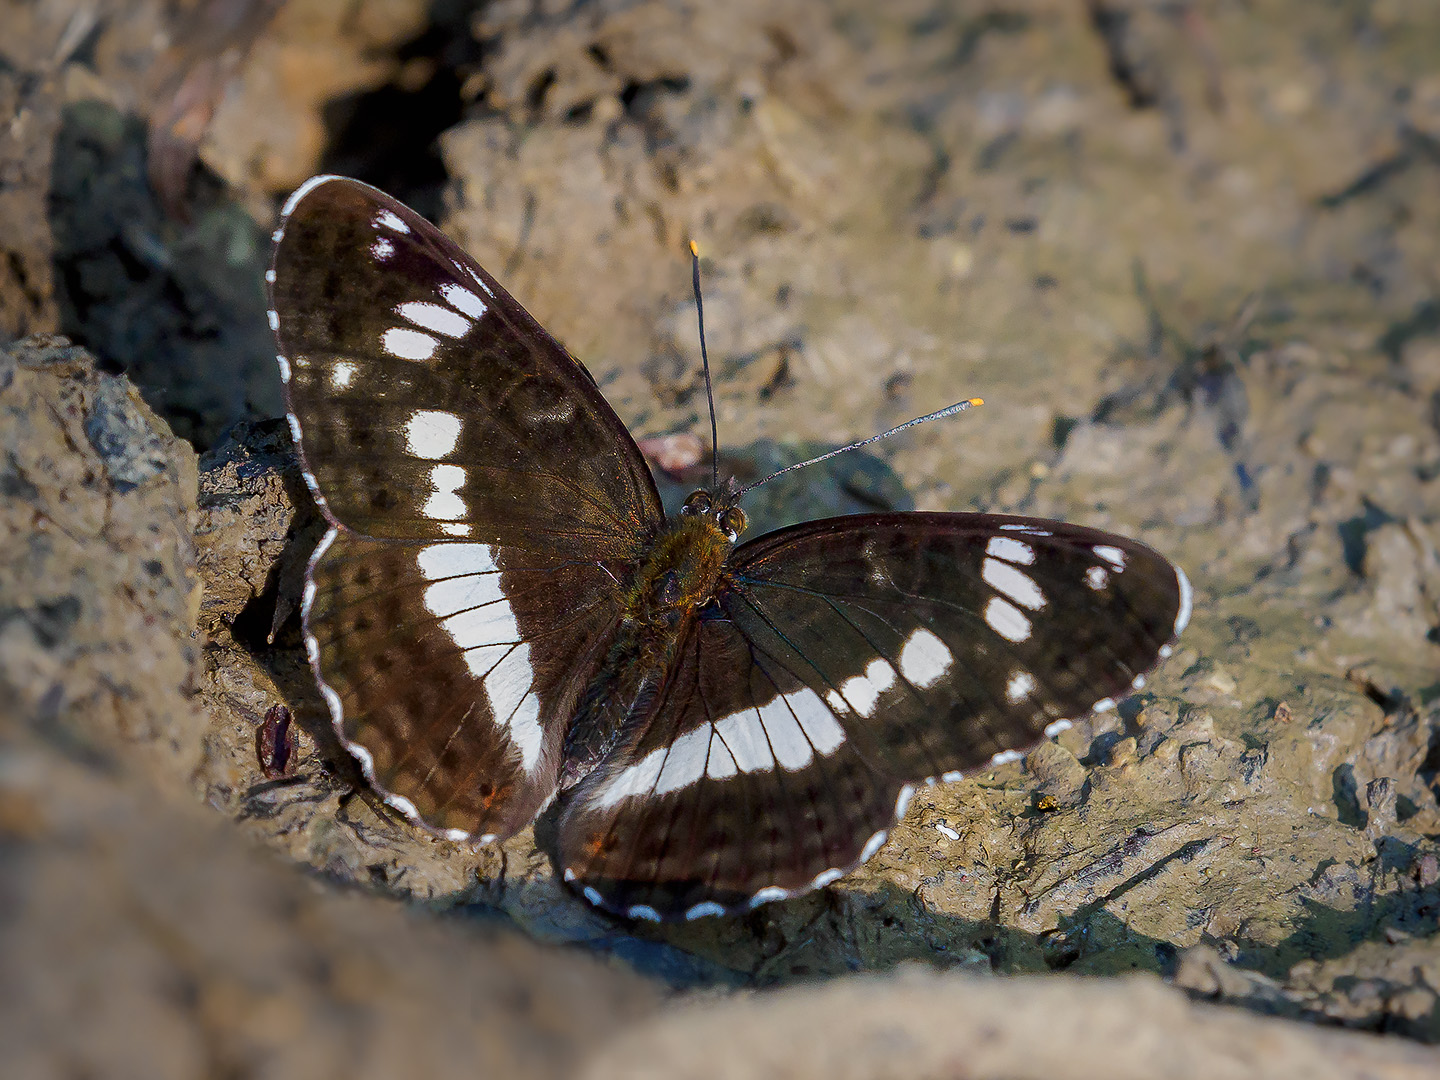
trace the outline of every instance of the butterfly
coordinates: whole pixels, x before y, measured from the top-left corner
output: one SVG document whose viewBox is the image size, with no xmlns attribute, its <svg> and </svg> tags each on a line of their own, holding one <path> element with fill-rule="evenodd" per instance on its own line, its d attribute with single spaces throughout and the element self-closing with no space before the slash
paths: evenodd
<svg viewBox="0 0 1440 1080">
<path fill-rule="evenodd" d="M 305 647 L 338 736 L 377 793 L 413 823 L 452 841 L 491 842 L 517 834 L 557 799 L 551 856 L 564 881 L 595 905 L 628 918 L 692 919 L 738 911 L 828 885 L 875 855 L 920 784 L 949 780 L 1020 757 L 1020 751 L 1140 688 L 1189 620 L 1192 590 L 1180 569 L 1145 544 L 1074 524 L 976 513 L 871 513 L 806 522 L 743 541 L 746 521 L 733 480 L 696 491 L 668 518 L 639 449 L 586 370 L 482 268 L 431 224 L 395 199 L 355 180 L 323 175 L 309 180 L 284 203 L 267 280 L 289 422 L 307 486 L 329 526 L 310 561 L 301 605 Z"/>
</svg>

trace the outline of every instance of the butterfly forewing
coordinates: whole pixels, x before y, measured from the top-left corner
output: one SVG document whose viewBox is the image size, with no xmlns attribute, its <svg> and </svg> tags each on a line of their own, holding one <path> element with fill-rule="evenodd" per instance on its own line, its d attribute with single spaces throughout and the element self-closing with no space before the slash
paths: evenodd
<svg viewBox="0 0 1440 1080">
<path fill-rule="evenodd" d="M 806 523 L 751 541 L 732 558 L 734 587 L 721 600 L 725 610 L 751 642 L 787 655 L 805 680 L 874 745 L 879 766 L 910 781 L 969 770 L 1041 738 L 1050 725 L 1108 707 L 1143 685 L 1143 676 L 1164 657 L 1189 616 L 1189 585 L 1174 565 L 1145 545 L 1100 531 L 1058 522 L 980 514 L 859 515 Z"/>
<path fill-rule="evenodd" d="M 692 634 L 646 732 L 615 766 L 583 788 L 562 823 L 560 862 L 603 905 L 628 914 L 706 914 L 801 891 L 835 878 L 873 853 L 918 783 L 987 767 L 1139 687 L 1188 619 L 1190 587 L 1171 563 L 1143 545 L 1088 528 L 1030 519 L 982 515 L 907 514 L 858 516 L 807 523 L 760 538 L 736 550 L 717 604 Z"/>
<path fill-rule="evenodd" d="M 507 835 L 524 826 L 555 791 L 564 729 L 589 672 L 618 620 L 618 585 L 603 563 L 632 559 L 663 516 L 650 474 L 631 439 L 586 372 L 498 284 L 425 220 L 383 193 L 344 178 L 318 178 L 301 188 L 284 208 L 269 279 L 281 370 L 307 481 L 333 527 L 312 563 L 304 611 L 307 645 L 337 727 L 377 788 L 412 818 L 453 835 Z"/>
<path fill-rule="evenodd" d="M 661 517 L 658 495 L 637 448 L 586 372 L 484 271 L 423 218 L 376 190 L 343 178 L 321 178 L 296 192 L 283 218 L 273 259 L 272 306 L 292 416 L 306 463 L 330 518 L 368 536 L 404 539 L 463 538 L 567 552 L 582 558 L 633 557 L 637 544 Z"/>
</svg>

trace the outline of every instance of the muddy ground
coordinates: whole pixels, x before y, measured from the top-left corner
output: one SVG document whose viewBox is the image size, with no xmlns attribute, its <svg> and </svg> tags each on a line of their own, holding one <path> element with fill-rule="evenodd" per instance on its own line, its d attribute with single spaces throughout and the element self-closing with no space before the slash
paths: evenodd
<svg viewBox="0 0 1440 1080">
<path fill-rule="evenodd" d="M 1440 11 L 1422 0 L 1339 3 L 912 2 L 620 3 L 11 3 L 0 4 L 0 166 L 0 551 L 0 1047 L 9 1075 L 514 1075 L 1423 1076 L 1440 1066 L 1440 350 Z M 820 893 L 730 919 L 638 928 L 599 915 L 560 887 L 528 833 L 480 853 L 431 839 L 376 811 L 336 753 L 301 650 L 293 607 L 316 526 L 283 426 L 260 280 L 279 200 L 317 170 L 375 182 L 440 222 L 587 365 L 637 437 L 707 432 L 685 241 L 701 242 L 724 463 L 746 477 L 974 394 L 987 405 L 767 488 L 750 508 L 756 526 L 879 506 L 1056 516 L 1139 536 L 1183 565 L 1196 587 L 1195 616 L 1175 655 L 1137 698 L 1005 767 L 920 793 L 875 860 Z M 279 701 L 296 711 L 301 753 L 290 775 L 266 779 L 255 754 L 256 724 Z"/>
</svg>

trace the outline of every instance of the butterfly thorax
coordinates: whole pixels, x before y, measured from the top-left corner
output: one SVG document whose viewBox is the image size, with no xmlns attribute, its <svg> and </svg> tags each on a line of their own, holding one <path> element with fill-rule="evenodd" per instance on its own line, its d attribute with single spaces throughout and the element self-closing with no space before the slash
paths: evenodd
<svg viewBox="0 0 1440 1080">
<path fill-rule="evenodd" d="M 674 627 L 689 613 L 698 609 L 712 598 L 724 561 L 733 544 L 708 516 L 680 516 L 668 521 L 636 568 L 634 579 L 624 598 L 623 609 L 626 621 L 657 627 Z"/>
</svg>

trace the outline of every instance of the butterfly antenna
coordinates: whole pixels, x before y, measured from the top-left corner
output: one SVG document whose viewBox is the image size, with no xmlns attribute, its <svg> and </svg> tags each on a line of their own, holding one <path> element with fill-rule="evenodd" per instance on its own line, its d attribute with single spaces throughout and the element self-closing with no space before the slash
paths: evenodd
<svg viewBox="0 0 1440 1080">
<path fill-rule="evenodd" d="M 697 307 L 697 318 L 704 376 L 712 431 L 712 490 L 718 489 L 718 432 L 712 382 L 704 331 L 703 308 L 700 283 L 700 259 L 697 244 L 692 240 L 689 245 L 692 256 L 692 284 Z"/>
<path fill-rule="evenodd" d="M 983 404 L 983 399 L 977 397 L 958 402 L 940 410 L 910 420 L 884 432 L 831 451 L 805 461 L 790 465 L 760 480 L 746 486 L 736 493 L 736 498 L 751 490 L 769 482 L 784 474 L 804 468 L 865 446 L 898 433 L 911 427 L 927 422 L 944 418 Z"/>
</svg>

